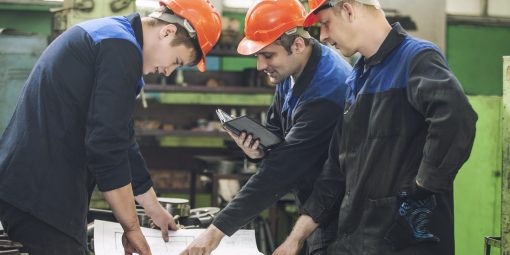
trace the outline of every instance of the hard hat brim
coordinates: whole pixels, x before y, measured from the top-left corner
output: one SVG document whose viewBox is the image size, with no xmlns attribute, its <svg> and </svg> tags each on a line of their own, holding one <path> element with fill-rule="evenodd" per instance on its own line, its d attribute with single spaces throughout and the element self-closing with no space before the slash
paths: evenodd
<svg viewBox="0 0 510 255">
<path fill-rule="evenodd" d="M 237 49 L 238 53 L 242 55 L 252 55 L 256 53 L 265 47 L 272 43 L 272 41 L 270 42 L 264 42 L 251 40 L 244 37 L 240 42 Z"/>
<path fill-rule="evenodd" d="M 318 22 L 318 18 L 317 15 L 312 12 L 310 12 L 306 17 L 304 22 L 303 25 L 305 27 L 309 27 L 313 25 L 314 23 Z"/>
</svg>

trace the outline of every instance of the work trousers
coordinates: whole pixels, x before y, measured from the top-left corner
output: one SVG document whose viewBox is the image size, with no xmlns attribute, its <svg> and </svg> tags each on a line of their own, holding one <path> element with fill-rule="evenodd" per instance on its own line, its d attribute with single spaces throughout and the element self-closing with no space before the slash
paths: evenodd
<svg viewBox="0 0 510 255">
<path fill-rule="evenodd" d="M 80 255 L 87 255 L 87 248 L 68 235 L 62 232 L 29 214 L 18 209 L 7 203 L 0 200 L 0 220 L 10 240 L 21 243 L 23 246 L 21 252 L 27 253 L 31 255 L 61 255 L 65 254 Z"/>
</svg>

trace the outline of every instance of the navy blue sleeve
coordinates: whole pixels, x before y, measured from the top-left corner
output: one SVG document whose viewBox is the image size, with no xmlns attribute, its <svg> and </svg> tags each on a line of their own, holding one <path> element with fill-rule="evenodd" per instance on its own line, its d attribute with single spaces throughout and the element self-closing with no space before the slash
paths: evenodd
<svg viewBox="0 0 510 255">
<path fill-rule="evenodd" d="M 226 234 L 231 235 L 241 227 L 246 224 L 257 215 L 295 187 L 304 179 L 312 178 L 313 173 L 319 173 L 326 156 L 329 143 L 338 117 L 342 112 L 341 108 L 334 102 L 322 99 L 305 103 L 296 109 L 295 117 L 295 123 L 285 137 L 285 141 L 274 149 L 263 160 L 257 173 L 253 175 L 247 183 L 231 202 L 220 213 L 215 219 L 213 224 Z"/>
<path fill-rule="evenodd" d="M 316 179 L 312 193 L 303 206 L 300 213 L 308 215 L 317 223 L 322 224 L 329 222 L 333 217 L 338 217 L 339 208 L 343 197 L 345 193 L 346 181 L 344 172 L 339 163 L 339 157 L 340 139 L 342 135 L 342 131 L 343 115 L 341 114 L 337 123 L 329 148 L 328 157 L 318 178 Z"/>
<path fill-rule="evenodd" d="M 408 100 L 413 107 L 424 116 L 428 126 L 428 132 L 423 152 L 423 158 L 418 171 L 417 180 L 424 188 L 436 192 L 444 192 L 450 188 L 457 173 L 461 166 L 469 157 L 474 140 L 476 128 L 477 115 L 472 108 L 459 82 L 448 67 L 444 58 L 436 51 L 430 50 L 419 54 L 414 60 L 410 68 L 410 74 L 408 90 Z"/>
<path fill-rule="evenodd" d="M 129 41 L 121 39 L 107 39 L 102 41 L 97 45 L 96 66 L 96 78 L 92 93 L 87 117 L 85 142 L 87 154 L 87 162 L 90 171 L 94 173 L 99 190 L 104 192 L 119 188 L 131 183 L 130 159 L 129 155 L 132 144 L 132 139 L 130 133 L 130 125 L 136 94 L 136 88 L 142 74 L 142 59 L 141 54 L 137 47 Z"/>
<path fill-rule="evenodd" d="M 140 151 L 139 146 L 137 142 L 134 134 L 134 130 L 133 121 L 131 121 L 130 129 L 131 139 L 131 145 L 129 149 L 129 160 L 132 178 L 133 192 L 135 196 L 143 194 L 149 190 L 153 185 L 149 171 L 145 161 Z"/>
</svg>

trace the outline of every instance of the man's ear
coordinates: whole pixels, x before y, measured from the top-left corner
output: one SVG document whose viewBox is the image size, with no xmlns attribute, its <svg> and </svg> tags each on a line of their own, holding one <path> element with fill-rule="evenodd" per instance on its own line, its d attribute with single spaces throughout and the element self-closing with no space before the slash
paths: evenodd
<svg viewBox="0 0 510 255">
<path fill-rule="evenodd" d="M 167 24 L 162 27 L 160 31 L 160 38 L 162 39 L 170 35 L 174 36 L 177 31 L 177 27 L 173 24 Z"/>
<path fill-rule="evenodd" d="M 350 21 L 348 22 L 353 22 L 356 17 L 357 13 L 357 9 L 351 3 L 343 2 L 341 6 L 341 10 L 346 14 L 346 18 Z"/>
<path fill-rule="evenodd" d="M 296 37 L 291 47 L 292 54 L 293 53 L 300 54 L 305 51 L 306 45 L 304 40 L 302 37 L 298 36 L 299 37 Z"/>
</svg>

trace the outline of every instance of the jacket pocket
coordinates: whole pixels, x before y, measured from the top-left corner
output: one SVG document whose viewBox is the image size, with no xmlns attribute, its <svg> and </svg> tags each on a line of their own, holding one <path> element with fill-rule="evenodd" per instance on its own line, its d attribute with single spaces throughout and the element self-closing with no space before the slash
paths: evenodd
<svg viewBox="0 0 510 255">
<path fill-rule="evenodd" d="M 391 254 L 392 250 L 390 246 L 385 242 L 384 238 L 385 234 L 392 223 L 399 206 L 397 197 L 388 197 L 375 200 L 369 199 L 360 223 L 360 231 L 362 231 L 361 240 L 363 244 L 363 255 L 376 255 Z"/>
</svg>

